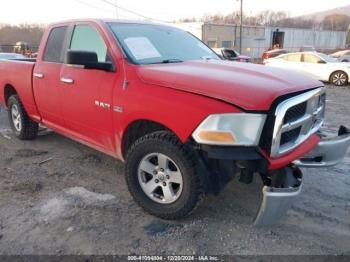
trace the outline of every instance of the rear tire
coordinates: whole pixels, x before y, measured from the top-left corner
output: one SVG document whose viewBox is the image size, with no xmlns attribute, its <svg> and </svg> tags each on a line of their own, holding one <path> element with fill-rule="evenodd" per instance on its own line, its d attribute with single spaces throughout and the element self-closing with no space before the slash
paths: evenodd
<svg viewBox="0 0 350 262">
<path fill-rule="evenodd" d="M 342 86 L 347 85 L 349 79 L 348 76 L 345 72 L 341 71 L 337 71 L 333 73 L 332 73 L 330 77 L 330 82 L 335 85 L 338 86 Z"/>
<path fill-rule="evenodd" d="M 176 136 L 167 131 L 158 131 L 144 136 L 136 141 L 131 147 L 127 154 L 125 170 L 126 180 L 129 190 L 134 199 L 144 210 L 153 215 L 165 219 L 173 220 L 187 216 L 195 209 L 204 197 L 205 188 L 205 181 L 202 175 L 198 172 L 197 163 L 195 156 L 191 149 L 182 144 Z"/>
<path fill-rule="evenodd" d="M 18 95 L 12 95 L 8 100 L 8 114 L 10 125 L 16 137 L 22 140 L 32 140 L 36 138 L 38 131 L 38 123 L 37 123 L 30 119 L 26 112 Z"/>
</svg>

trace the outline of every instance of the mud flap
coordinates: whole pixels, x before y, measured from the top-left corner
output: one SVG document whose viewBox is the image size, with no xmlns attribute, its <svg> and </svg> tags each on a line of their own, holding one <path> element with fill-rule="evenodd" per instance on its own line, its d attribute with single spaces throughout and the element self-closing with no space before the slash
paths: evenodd
<svg viewBox="0 0 350 262">
<path fill-rule="evenodd" d="M 293 167 L 287 167 L 277 171 L 273 174 L 271 174 L 271 186 L 264 186 L 262 190 L 263 198 L 258 212 L 254 222 L 254 226 L 267 226 L 275 224 L 281 219 L 300 193 L 302 188 L 302 173 L 299 168 Z"/>
</svg>

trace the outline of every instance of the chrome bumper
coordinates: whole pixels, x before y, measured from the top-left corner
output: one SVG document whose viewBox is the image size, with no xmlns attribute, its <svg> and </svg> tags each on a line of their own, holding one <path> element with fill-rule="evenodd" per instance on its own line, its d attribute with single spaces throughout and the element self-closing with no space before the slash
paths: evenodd
<svg viewBox="0 0 350 262">
<path fill-rule="evenodd" d="M 311 152 L 301 159 L 294 161 L 294 164 L 300 167 L 312 168 L 333 166 L 337 164 L 342 161 L 345 156 L 350 145 L 350 130 L 342 125 L 339 129 L 338 136 L 331 138 L 327 137 L 323 137 L 316 148 Z"/>
<path fill-rule="evenodd" d="M 254 222 L 255 226 L 266 226 L 275 224 L 286 212 L 290 207 L 293 202 L 300 193 L 302 188 L 302 173 L 298 167 L 326 167 L 338 164 L 345 156 L 350 145 L 350 130 L 342 125 L 339 129 L 338 136 L 331 138 L 323 136 L 317 147 L 311 152 L 301 159 L 294 161 L 294 165 L 283 168 L 270 174 L 271 183 L 267 186 L 264 186 L 262 191 L 263 195 L 263 199 L 257 215 Z"/>
<path fill-rule="evenodd" d="M 267 226 L 272 225 L 277 223 L 290 207 L 300 193 L 302 188 L 302 172 L 298 168 L 294 167 L 287 167 L 279 171 L 280 173 L 275 174 L 276 180 L 271 182 L 271 186 L 264 186 L 262 191 L 263 195 L 263 199 L 256 217 L 253 225 L 260 226 Z"/>
</svg>

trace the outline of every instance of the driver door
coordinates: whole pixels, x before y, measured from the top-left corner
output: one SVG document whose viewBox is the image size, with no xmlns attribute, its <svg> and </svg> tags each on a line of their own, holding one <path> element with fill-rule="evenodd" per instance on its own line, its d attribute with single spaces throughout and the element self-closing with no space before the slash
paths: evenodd
<svg viewBox="0 0 350 262">
<path fill-rule="evenodd" d="M 113 101 L 112 103 L 114 87 L 120 76 L 115 72 L 109 72 L 101 70 L 90 69 L 64 64 L 60 76 L 62 95 L 63 107 L 63 115 L 68 131 L 74 136 L 90 144 L 103 149 L 109 152 L 113 152 L 114 143 L 113 120 Z M 74 29 L 69 48 L 71 50 L 88 51 L 97 53 L 99 62 L 111 61 L 106 45 L 98 30 L 93 25 L 87 24 L 77 24 Z"/>
</svg>

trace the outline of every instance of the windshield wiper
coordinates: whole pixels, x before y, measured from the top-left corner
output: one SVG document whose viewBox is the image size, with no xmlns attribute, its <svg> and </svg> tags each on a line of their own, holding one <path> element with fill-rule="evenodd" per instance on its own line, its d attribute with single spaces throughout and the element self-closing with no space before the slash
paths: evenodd
<svg viewBox="0 0 350 262">
<path fill-rule="evenodd" d="M 159 64 L 174 63 L 180 63 L 185 61 L 178 59 L 166 59 L 158 62 L 150 63 L 151 64 Z"/>
</svg>

